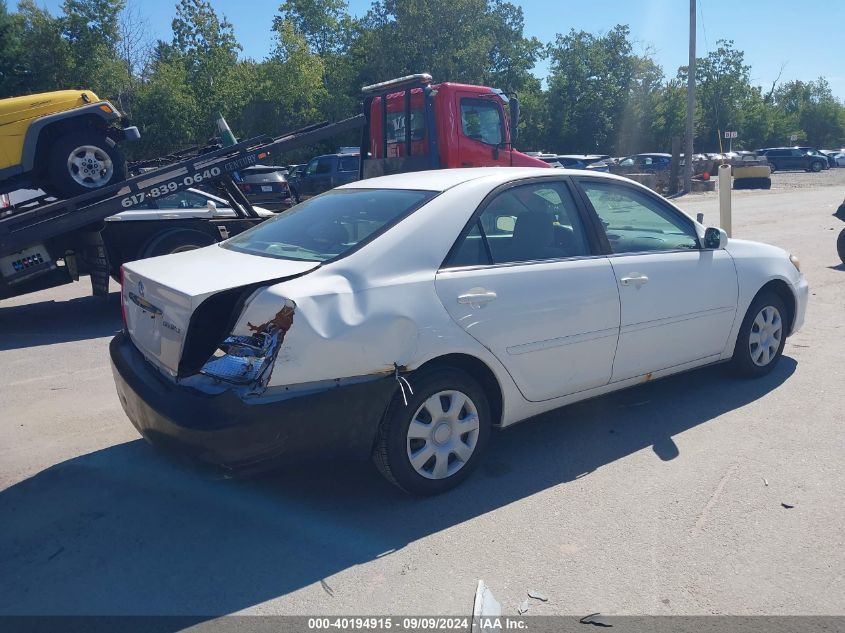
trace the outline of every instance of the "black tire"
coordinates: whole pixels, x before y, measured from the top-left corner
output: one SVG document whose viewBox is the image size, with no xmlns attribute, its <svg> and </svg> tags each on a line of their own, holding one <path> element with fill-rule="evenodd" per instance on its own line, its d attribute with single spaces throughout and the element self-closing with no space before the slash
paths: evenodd
<svg viewBox="0 0 845 633">
<path fill-rule="evenodd" d="M 482 457 L 491 431 L 491 422 L 488 401 L 483 389 L 470 375 L 459 369 L 446 367 L 408 376 L 413 392 L 405 406 L 401 391 L 397 391 L 388 407 L 379 429 L 372 456 L 376 467 L 386 479 L 408 493 L 421 496 L 439 494 L 456 487 L 469 476 Z M 414 417 L 419 425 L 428 417 L 433 436 L 434 430 L 443 425 L 423 411 L 424 403 L 435 394 L 447 391 L 456 391 L 466 396 L 477 412 L 478 425 L 474 448 L 466 461 L 461 460 L 455 453 L 448 452 L 448 444 L 440 448 L 449 456 L 444 458 L 449 468 L 461 463 L 453 474 L 437 479 L 427 477 L 419 473 L 412 464 L 408 452 L 414 449 L 413 442 L 418 444 L 418 453 L 430 445 L 436 450 L 435 439 L 415 439 L 407 436 Z M 453 434 L 446 439 L 465 444 L 473 442 L 469 432 L 458 437 Z M 425 471 L 429 463 L 432 476 L 437 463 L 437 455 L 433 454 L 420 467 Z M 468 420 L 468 409 L 464 407 L 457 412 Z"/>
<path fill-rule="evenodd" d="M 42 188 L 52 194 L 67 198 L 89 192 L 126 179 L 127 175 L 125 159 L 116 145 L 101 129 L 88 128 L 66 134 L 58 138 L 51 147 L 48 158 L 46 182 L 42 183 Z M 99 163 L 92 163 L 91 174 L 82 173 L 77 166 L 68 164 L 74 154 L 80 162 L 87 160 L 82 148 L 91 148 L 90 157 Z"/>
<path fill-rule="evenodd" d="M 777 364 L 782 354 L 787 336 L 788 326 L 788 312 L 782 299 L 774 292 L 766 291 L 758 294 L 747 311 L 739 331 L 732 359 L 733 369 L 741 376 L 751 378 L 758 377 L 768 374 Z M 764 364 L 758 364 L 753 356 L 761 347 L 752 347 L 751 336 L 757 328 L 755 321 L 760 313 L 767 308 L 774 309 L 777 313 L 780 325 L 780 338 L 774 355 L 765 350 L 762 354 L 769 354 L 769 360 Z M 765 356 L 760 355 L 757 361 L 764 360 Z"/>
<path fill-rule="evenodd" d="M 823 168 L 824 167 L 821 161 L 813 161 L 810 166 L 810 171 L 816 173 L 820 172 Z"/>
<path fill-rule="evenodd" d="M 141 251 L 141 259 L 177 253 L 209 246 L 214 243 L 214 239 L 208 235 L 199 231 L 187 229 L 177 229 L 168 231 L 153 237 L 150 241 Z"/>
<path fill-rule="evenodd" d="M 839 234 L 837 240 L 837 252 L 839 257 L 843 264 L 845 264 L 845 228 Z"/>
<path fill-rule="evenodd" d="M 774 163 L 769 163 L 770 169 L 771 174 L 775 173 L 776 169 L 776 167 Z"/>
</svg>

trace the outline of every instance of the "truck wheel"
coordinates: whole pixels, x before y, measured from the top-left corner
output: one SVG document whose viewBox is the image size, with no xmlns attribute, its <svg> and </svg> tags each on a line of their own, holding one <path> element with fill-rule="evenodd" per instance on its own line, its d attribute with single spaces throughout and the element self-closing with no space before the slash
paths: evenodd
<svg viewBox="0 0 845 633">
<path fill-rule="evenodd" d="M 821 171 L 823 167 L 823 164 L 819 161 L 813 161 L 811 164 L 810 169 L 812 172 L 817 173 Z"/>
<path fill-rule="evenodd" d="M 177 229 L 165 232 L 153 237 L 147 245 L 141 252 L 141 259 L 179 253 L 204 247 L 213 244 L 214 240 L 208 235 L 199 231 L 187 229 Z"/>
<path fill-rule="evenodd" d="M 455 487 L 469 475 L 481 458 L 491 429 L 489 406 L 483 390 L 473 378 L 461 370 L 447 367 L 408 376 L 414 393 L 406 393 L 407 405 L 398 389 L 389 406 L 379 429 L 372 457 L 376 466 L 385 478 L 406 492 L 417 495 L 439 494 Z"/>
<path fill-rule="evenodd" d="M 837 250 L 839 257 L 843 264 L 845 264 L 845 228 L 840 233 L 837 240 Z"/>
<path fill-rule="evenodd" d="M 117 147 L 100 129 L 90 129 L 69 133 L 58 138 L 51 149 L 48 158 L 46 191 L 68 198 L 88 192 L 126 179 L 126 161 Z"/>
</svg>

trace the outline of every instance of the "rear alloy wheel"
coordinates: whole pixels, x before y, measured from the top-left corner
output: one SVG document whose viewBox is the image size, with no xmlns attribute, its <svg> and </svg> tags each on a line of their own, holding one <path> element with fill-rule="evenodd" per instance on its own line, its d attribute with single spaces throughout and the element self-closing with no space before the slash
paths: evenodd
<svg viewBox="0 0 845 633">
<path fill-rule="evenodd" d="M 418 495 L 430 495 L 444 492 L 460 484 L 476 466 L 485 447 L 490 431 L 490 415 L 486 397 L 477 382 L 464 372 L 453 368 L 444 368 L 437 371 L 408 377 L 413 389 L 413 395 L 406 391 L 407 406 L 400 391 L 394 396 L 380 428 L 373 455 L 376 466 L 387 479 L 407 492 Z"/>
<path fill-rule="evenodd" d="M 782 354 L 787 334 L 786 309 L 782 299 L 774 292 L 765 292 L 755 298 L 744 319 L 739 332 L 733 357 L 734 368 L 743 376 L 754 377 L 765 375 L 774 368 Z"/>
</svg>

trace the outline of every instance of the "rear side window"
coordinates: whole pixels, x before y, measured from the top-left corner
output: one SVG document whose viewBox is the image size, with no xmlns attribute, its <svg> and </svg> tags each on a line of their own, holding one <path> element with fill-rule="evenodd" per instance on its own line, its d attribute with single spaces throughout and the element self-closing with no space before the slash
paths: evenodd
<svg viewBox="0 0 845 633">
<path fill-rule="evenodd" d="M 310 261 L 325 261 L 338 258 L 370 241 L 436 196 L 437 192 L 397 189 L 336 189 L 308 200 L 224 242 L 223 247 L 246 253 L 277 258 Z"/>
<path fill-rule="evenodd" d="M 390 112 L 387 116 L 387 126 L 386 135 L 388 143 L 398 143 L 405 142 L 406 132 L 405 115 L 404 111 L 400 112 Z M 422 109 L 413 109 L 411 112 L 411 135 L 412 141 L 417 141 L 423 139 L 425 135 L 425 127 L 424 114 Z"/>
<path fill-rule="evenodd" d="M 356 172 L 359 170 L 359 166 L 360 160 L 358 156 L 351 155 L 353 156 L 343 156 L 339 158 L 338 171 L 343 172 Z"/>
<path fill-rule="evenodd" d="M 466 137 L 488 144 L 497 145 L 503 142 L 503 126 L 500 108 L 496 102 L 480 99 L 463 98 L 460 102 L 462 132 Z"/>
<path fill-rule="evenodd" d="M 557 182 L 545 182 L 522 185 L 505 190 L 491 200 L 471 227 L 469 233 L 458 242 L 450 254 L 446 267 L 455 267 L 540 261 L 590 255 L 588 240 L 574 201 L 565 184 Z"/>
</svg>

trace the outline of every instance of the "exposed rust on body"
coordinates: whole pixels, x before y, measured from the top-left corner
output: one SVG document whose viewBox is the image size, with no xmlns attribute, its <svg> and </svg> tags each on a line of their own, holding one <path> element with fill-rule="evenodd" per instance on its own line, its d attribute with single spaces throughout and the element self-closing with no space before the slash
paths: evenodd
<svg viewBox="0 0 845 633">
<path fill-rule="evenodd" d="M 646 374 L 643 380 L 643 382 L 647 382 L 651 380 L 652 378 L 652 373 L 650 372 L 647 374 Z"/>
<path fill-rule="evenodd" d="M 292 327 L 294 316 L 296 306 L 294 302 L 289 300 L 273 318 L 259 325 L 254 325 L 248 322 L 247 324 L 249 331 L 257 334 L 270 333 L 274 330 L 280 331 L 279 340 L 279 346 L 283 341 L 286 333 Z"/>
</svg>

